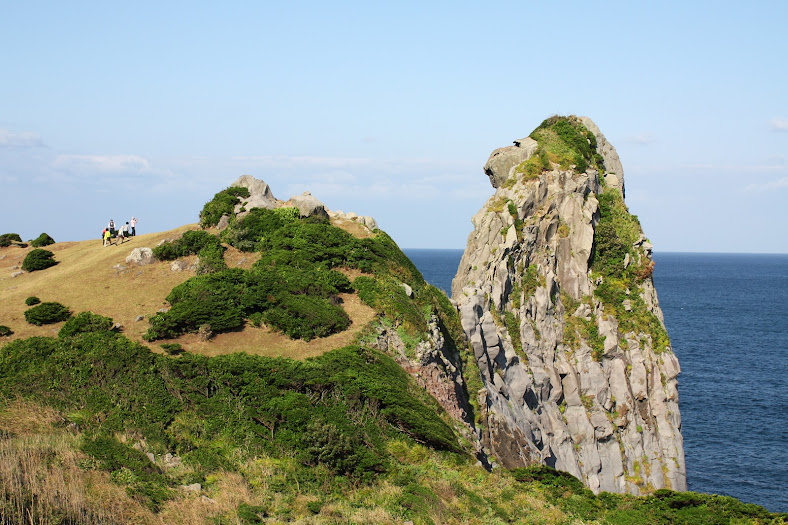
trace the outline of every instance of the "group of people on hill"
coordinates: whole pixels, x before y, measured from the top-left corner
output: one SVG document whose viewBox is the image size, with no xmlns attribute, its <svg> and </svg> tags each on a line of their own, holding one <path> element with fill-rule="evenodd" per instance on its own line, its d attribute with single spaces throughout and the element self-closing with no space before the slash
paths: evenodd
<svg viewBox="0 0 788 525">
<path fill-rule="evenodd" d="M 113 219 L 110 220 L 106 228 L 102 232 L 102 236 L 103 244 L 105 247 L 112 244 L 122 244 L 129 237 L 136 236 L 136 227 L 137 221 L 136 217 L 131 217 L 131 220 L 127 222 L 117 230 Z M 117 240 L 113 243 L 113 239 Z"/>
</svg>

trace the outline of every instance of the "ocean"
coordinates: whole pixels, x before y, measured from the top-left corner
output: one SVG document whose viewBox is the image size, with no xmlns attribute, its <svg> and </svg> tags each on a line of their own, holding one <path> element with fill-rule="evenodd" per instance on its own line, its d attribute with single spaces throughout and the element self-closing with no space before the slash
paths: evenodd
<svg viewBox="0 0 788 525">
<path fill-rule="evenodd" d="M 700 492 L 729 495 L 748 503 L 755 503 L 775 512 L 788 512 L 788 255 L 740 254 L 655 253 L 654 280 L 673 348 L 680 361 L 679 393 L 689 490 Z M 451 284 L 463 251 L 411 249 L 404 251 L 430 283 L 450 294 Z"/>
</svg>

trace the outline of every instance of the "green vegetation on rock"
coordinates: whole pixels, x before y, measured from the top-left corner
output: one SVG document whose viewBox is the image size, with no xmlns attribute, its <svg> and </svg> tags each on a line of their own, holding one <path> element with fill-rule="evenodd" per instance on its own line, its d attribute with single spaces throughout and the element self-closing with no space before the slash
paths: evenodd
<svg viewBox="0 0 788 525">
<path fill-rule="evenodd" d="M 583 173 L 590 167 L 604 173 L 604 165 L 602 157 L 597 151 L 597 145 L 595 136 L 582 123 L 576 116 L 554 116 L 545 120 L 531 133 L 530 137 L 538 142 L 540 147 L 536 154 L 532 158 L 540 159 L 530 164 L 538 163 L 544 165 L 545 159 L 552 163 L 559 165 L 560 169 L 567 170 L 574 164 L 576 172 Z"/>
<path fill-rule="evenodd" d="M 43 270 L 58 264 L 58 261 L 54 260 L 54 253 L 50 251 L 42 249 L 34 249 L 27 254 L 22 264 L 22 269 L 28 272 Z"/>
<path fill-rule="evenodd" d="M 241 202 L 241 198 L 245 198 L 249 197 L 249 190 L 244 187 L 230 187 L 217 193 L 212 200 L 205 204 L 200 214 L 200 225 L 205 228 L 207 227 L 216 226 L 223 215 L 232 215 L 234 211 L 234 207 Z"/>
<path fill-rule="evenodd" d="M 595 229 L 594 238 L 594 249 L 590 265 L 593 275 L 601 277 L 602 281 L 594 291 L 594 295 L 601 300 L 605 308 L 605 312 L 616 317 L 619 322 L 619 331 L 623 333 L 647 334 L 651 339 L 654 350 L 660 352 L 668 348 L 670 344 L 667 332 L 657 316 L 651 312 L 640 294 L 640 285 L 652 275 L 653 263 L 637 244 L 643 232 L 636 216 L 630 214 L 620 193 L 615 188 L 606 188 L 598 197 L 600 209 L 600 219 Z M 625 267 L 626 256 L 629 256 L 629 264 Z"/>
</svg>

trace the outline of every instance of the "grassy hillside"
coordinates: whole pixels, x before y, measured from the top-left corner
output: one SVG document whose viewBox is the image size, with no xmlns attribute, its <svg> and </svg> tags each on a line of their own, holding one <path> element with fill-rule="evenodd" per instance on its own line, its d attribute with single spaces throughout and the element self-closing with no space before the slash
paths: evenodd
<svg viewBox="0 0 788 525">
<path fill-rule="evenodd" d="M 354 223 L 331 224 L 285 211 L 251 213 L 220 232 L 191 225 L 168 232 L 138 236 L 121 246 L 102 247 L 98 240 L 49 245 L 57 265 L 11 277 L 30 249 L 13 246 L 0 249 L 0 323 L 13 331 L 0 348 L 0 523 L 374 523 L 782 523 L 783 518 L 730 498 L 664 491 L 642 498 L 606 494 L 595 496 L 572 477 L 545 467 L 487 472 L 476 460 L 466 427 L 454 419 L 396 362 L 404 356 L 376 343 L 379 331 L 395 332 L 415 362 L 414 345 L 430 339 L 430 322 L 436 319 L 450 351 L 456 351 L 472 364 L 456 312 L 443 293 L 425 283 L 420 273 L 384 232 L 367 230 Z M 60 302 L 75 315 L 68 320 L 37 326 L 26 321 L 26 310 Z M 169 240 L 155 251 L 160 260 L 145 266 L 126 266 L 125 258 L 134 247 L 155 247 Z M 204 217 L 232 206 L 232 198 L 221 191 Z M 194 270 L 172 271 L 170 258 L 192 264 L 198 255 L 201 263 Z"/>
<path fill-rule="evenodd" d="M 124 259 L 137 247 L 155 247 L 164 240 L 178 238 L 183 232 L 199 229 L 196 223 L 164 232 L 136 236 L 117 246 L 103 247 L 99 240 L 57 243 L 49 246 L 59 264 L 43 271 L 26 273 L 12 277 L 26 256 L 33 248 L 0 247 L 0 325 L 8 326 L 15 333 L 0 342 L 34 336 L 50 336 L 56 334 L 63 324 L 36 326 L 25 322 L 24 311 L 29 309 L 24 300 L 32 295 L 44 301 L 56 301 L 69 307 L 73 312 L 88 311 L 111 318 L 122 325 L 124 335 L 140 343 L 148 327 L 147 318 L 168 305 L 165 299 L 172 289 L 194 275 L 193 271 L 173 272 L 168 261 L 160 261 L 144 266 L 128 266 Z M 375 316 L 374 310 L 361 302 L 356 294 L 340 294 L 344 308 L 352 322 L 349 331 L 310 341 L 295 340 L 269 329 L 247 325 L 242 331 L 219 334 L 204 342 L 192 333 L 181 337 L 176 341 L 189 351 L 211 356 L 241 351 L 262 355 L 302 358 L 319 355 L 331 349 L 347 345 Z M 260 254 L 246 253 L 229 246 L 224 256 L 229 267 L 250 269 Z M 339 225 L 359 236 L 363 235 L 355 223 Z M 149 346 L 155 351 L 160 351 L 159 344 L 175 341 L 163 340 Z M 195 262 L 196 255 L 182 258 L 189 266 Z M 359 276 L 362 272 L 346 270 L 350 279 Z M 117 270 L 116 265 L 126 266 L 124 270 Z M 135 321 L 140 316 L 146 317 L 143 321 Z"/>
</svg>

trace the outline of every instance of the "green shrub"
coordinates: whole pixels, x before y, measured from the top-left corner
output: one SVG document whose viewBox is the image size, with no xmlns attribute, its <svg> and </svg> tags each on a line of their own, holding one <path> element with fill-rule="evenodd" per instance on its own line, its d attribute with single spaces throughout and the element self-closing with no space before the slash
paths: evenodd
<svg viewBox="0 0 788 525">
<path fill-rule="evenodd" d="M 68 319 L 58 333 L 59 338 L 71 337 L 78 334 L 91 332 L 106 331 L 112 330 L 114 324 L 111 318 L 98 315 L 91 312 L 82 312 Z"/>
<path fill-rule="evenodd" d="M 25 303 L 28 306 L 33 306 L 41 303 L 40 299 L 39 298 L 34 296 L 29 296 L 31 297 L 26 298 Z"/>
<path fill-rule="evenodd" d="M 205 204 L 200 214 L 200 224 L 202 228 L 216 226 L 223 215 L 233 215 L 235 205 L 241 202 L 240 197 L 246 198 L 250 195 L 248 189 L 243 187 L 230 187 L 217 193 L 211 201 Z"/>
<path fill-rule="evenodd" d="M 98 436 L 94 438 L 85 438 L 81 446 L 82 451 L 92 456 L 98 461 L 101 468 L 111 473 L 113 481 L 119 484 L 127 486 L 130 493 L 142 497 L 144 502 L 151 510 L 158 511 L 163 503 L 174 494 L 168 487 L 171 483 L 168 477 L 140 451 L 134 449 L 109 436 Z"/>
<path fill-rule="evenodd" d="M 216 247 L 220 247 L 220 241 L 218 237 L 207 232 L 199 230 L 185 232 L 177 241 L 163 243 L 153 249 L 153 253 L 156 258 L 163 261 L 170 260 L 174 260 L 183 257 L 200 253 L 204 249 L 211 246 Z M 224 250 L 222 247 L 222 254 Z"/>
<path fill-rule="evenodd" d="M 27 254 L 22 264 L 22 269 L 29 272 L 43 270 L 59 263 L 54 260 L 54 253 L 50 251 L 42 249 L 34 249 Z"/>
<path fill-rule="evenodd" d="M 255 506 L 245 503 L 240 503 L 238 506 L 236 511 L 238 518 L 243 525 L 250 525 L 264 523 L 265 519 L 268 515 L 268 511 L 266 507 L 262 506 Z"/>
<path fill-rule="evenodd" d="M 274 232 L 286 224 L 298 221 L 299 213 L 297 208 L 279 208 L 275 209 L 255 208 L 240 220 L 232 220 L 227 228 L 221 234 L 222 240 L 242 251 L 254 251 L 257 243 L 265 236 Z"/>
<path fill-rule="evenodd" d="M 265 311 L 263 315 L 266 324 L 279 330 L 292 339 L 303 339 L 308 340 L 318 337 L 324 337 L 345 330 L 350 324 L 350 320 L 345 311 L 341 307 L 333 305 L 326 299 L 319 297 L 304 295 L 290 295 L 284 297 L 273 307 Z"/>
<path fill-rule="evenodd" d="M 50 245 L 55 243 L 55 240 L 46 233 L 41 233 L 38 237 L 30 242 L 30 245 L 35 248 L 39 248 L 41 247 Z"/>
<path fill-rule="evenodd" d="M 225 249 L 224 247 L 218 244 L 209 244 L 200 250 L 198 256 L 198 263 L 196 273 L 200 275 L 208 273 L 214 273 L 228 268 L 223 256 Z"/>
<path fill-rule="evenodd" d="M 22 240 L 19 234 L 13 233 L 8 233 L 0 235 L 0 247 L 6 247 L 11 246 L 13 242 L 22 243 Z"/>
<path fill-rule="evenodd" d="M 0 325 L 0 337 L 7 336 L 9 336 L 13 334 L 13 332 L 9 327 L 4 325 Z"/>
<path fill-rule="evenodd" d="M 51 324 L 67 320 L 71 317 L 71 313 L 68 308 L 57 302 L 44 302 L 29 309 L 24 312 L 25 318 L 28 323 L 40 326 L 44 324 Z"/>
<path fill-rule="evenodd" d="M 162 349 L 166 351 L 170 355 L 176 355 L 182 352 L 183 348 L 181 344 L 177 343 L 166 343 L 160 345 Z"/>
</svg>

